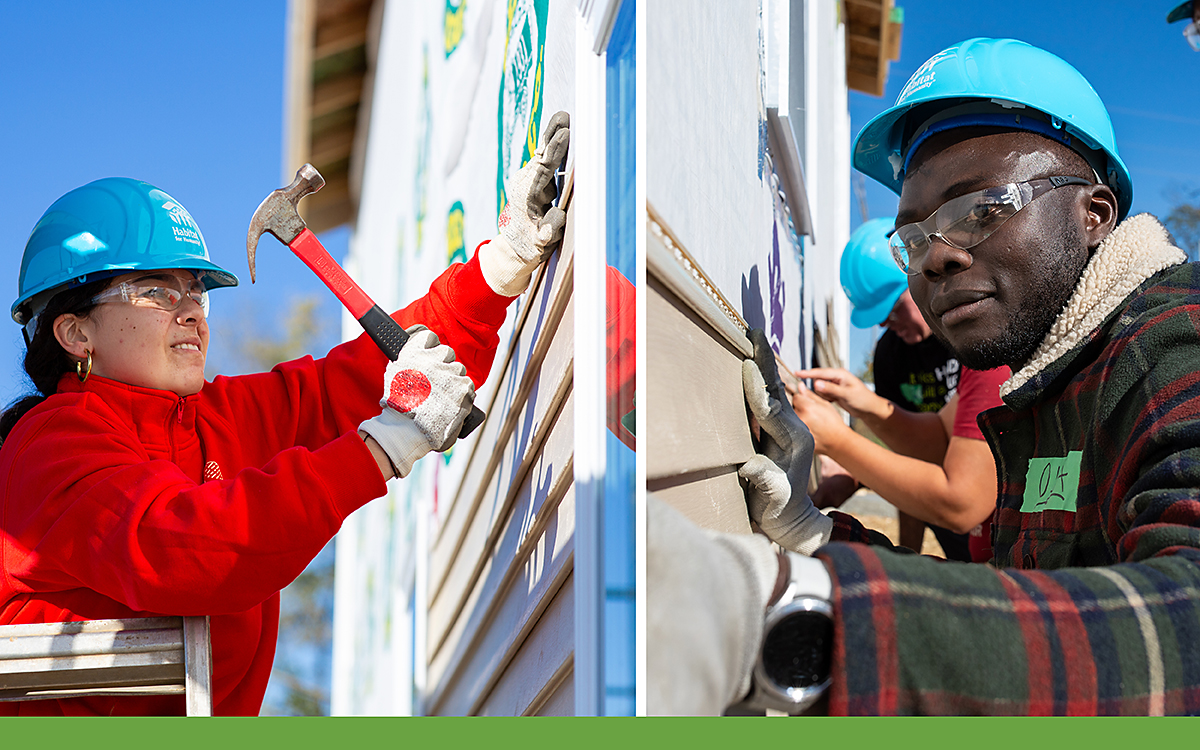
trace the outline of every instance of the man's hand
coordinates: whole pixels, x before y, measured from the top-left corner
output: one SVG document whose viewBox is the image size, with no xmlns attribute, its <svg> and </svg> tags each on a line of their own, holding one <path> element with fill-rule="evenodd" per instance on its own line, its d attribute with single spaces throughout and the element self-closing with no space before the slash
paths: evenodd
<svg viewBox="0 0 1200 750">
<path fill-rule="evenodd" d="M 826 400 L 837 404 L 854 417 L 865 420 L 886 419 L 893 407 L 890 401 L 874 393 L 858 378 L 845 369 L 837 368 L 815 368 L 811 369 L 795 371 L 795 376 L 800 379 L 813 379 L 813 391 Z"/>
<path fill-rule="evenodd" d="M 543 131 L 538 147 L 530 161 L 513 176 L 506 187 L 507 202 L 498 219 L 499 236 L 480 248 L 480 267 L 490 287 L 502 296 L 515 296 L 525 292 L 534 271 L 550 254 L 563 235 L 566 215 L 562 209 L 551 205 L 555 197 L 555 174 L 567 151 L 569 143 L 569 114 L 561 111 L 555 113 Z"/>
<path fill-rule="evenodd" d="M 768 537 L 788 549 L 809 555 L 829 540 L 833 522 L 815 508 L 805 493 L 811 468 L 814 446 L 813 437 L 788 402 L 769 343 L 762 329 L 752 329 L 747 335 L 754 347 L 754 359 L 743 361 L 743 383 L 746 398 L 752 413 L 762 429 L 762 454 L 754 456 L 740 468 L 739 475 L 750 483 L 747 501 L 750 515 Z"/>
<path fill-rule="evenodd" d="M 716 715 L 748 694 L 753 666 L 760 650 L 766 606 L 775 593 L 780 571 L 777 553 L 761 535 L 716 533 L 701 530 L 664 502 L 650 498 L 647 507 L 647 634 L 648 712 L 657 715 Z M 809 589 L 829 589 L 829 573 L 820 560 L 791 555 L 792 580 L 805 580 Z"/>
<path fill-rule="evenodd" d="M 361 423 L 359 430 L 373 438 L 386 453 L 399 477 L 407 476 L 415 461 L 430 451 L 445 451 L 453 445 L 473 404 L 474 387 L 462 364 L 456 362 L 453 350 L 448 346 L 440 344 L 436 334 L 419 324 L 408 329 L 410 338 L 395 361 L 389 363 L 384 374 L 381 415 Z"/>
</svg>

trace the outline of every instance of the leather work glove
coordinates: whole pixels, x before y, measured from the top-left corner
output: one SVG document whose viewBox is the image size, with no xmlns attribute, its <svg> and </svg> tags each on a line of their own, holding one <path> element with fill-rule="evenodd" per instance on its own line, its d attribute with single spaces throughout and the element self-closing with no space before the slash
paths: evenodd
<svg viewBox="0 0 1200 750">
<path fill-rule="evenodd" d="M 431 451 L 445 451 L 453 445 L 472 406 L 475 393 L 472 381 L 467 377 L 464 365 L 455 361 L 455 354 L 449 346 L 440 344 L 436 334 L 420 324 L 407 329 L 410 337 L 395 361 L 389 363 L 384 373 L 381 415 L 362 422 L 358 429 L 371 436 L 385 452 L 399 477 L 404 477 L 410 472 L 415 461 Z"/>
<path fill-rule="evenodd" d="M 751 329 L 747 335 L 753 345 L 754 359 L 743 361 L 743 387 L 750 409 L 762 429 L 762 453 L 753 457 L 739 469 L 739 475 L 749 483 L 747 502 L 750 516 L 768 537 L 787 549 L 809 556 L 828 541 L 834 524 L 816 508 L 806 493 L 813 457 L 814 441 L 807 428 L 794 412 L 778 373 L 774 355 L 762 329 Z"/>
<path fill-rule="evenodd" d="M 647 635 L 648 713 L 658 715 L 716 715 L 748 694 L 751 686 L 751 673 L 760 651 L 767 603 L 782 590 L 778 555 L 767 540 L 756 534 L 725 534 L 702 530 L 661 500 L 647 499 Z M 789 553 L 792 580 L 805 580 L 809 590 L 830 590 L 829 573 L 820 560 Z"/>
<path fill-rule="evenodd" d="M 512 177 L 506 187 L 507 202 L 498 219 L 499 235 L 479 250 L 481 270 L 489 286 L 501 296 L 517 296 L 525 291 L 536 268 L 547 259 L 563 235 L 566 216 L 562 208 L 550 206 L 556 196 L 555 173 L 568 150 L 570 117 L 566 112 L 559 111 L 554 114 L 542 133 L 538 147 L 529 162 Z"/>
</svg>

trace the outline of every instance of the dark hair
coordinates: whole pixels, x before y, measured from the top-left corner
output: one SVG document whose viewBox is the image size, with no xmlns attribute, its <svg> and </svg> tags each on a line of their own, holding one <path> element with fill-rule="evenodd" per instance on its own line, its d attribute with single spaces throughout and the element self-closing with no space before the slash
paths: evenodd
<svg viewBox="0 0 1200 750">
<path fill-rule="evenodd" d="M 14 401 L 0 416 L 0 445 L 6 440 L 11 430 L 22 416 L 57 391 L 58 382 L 63 374 L 75 370 L 75 364 L 58 342 L 54 332 L 54 322 L 60 316 L 68 313 L 85 316 L 95 308 L 94 296 L 107 287 L 111 279 L 105 279 L 65 290 L 54 296 L 39 315 L 35 333 L 28 345 L 24 360 L 24 368 L 36 391 Z"/>
</svg>

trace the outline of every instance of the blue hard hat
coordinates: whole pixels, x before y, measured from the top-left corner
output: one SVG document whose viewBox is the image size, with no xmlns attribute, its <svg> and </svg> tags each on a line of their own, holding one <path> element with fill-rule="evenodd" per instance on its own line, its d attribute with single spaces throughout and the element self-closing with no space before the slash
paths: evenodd
<svg viewBox="0 0 1200 750">
<path fill-rule="evenodd" d="M 1191 19 L 1193 16 L 1193 4 L 1192 0 L 1185 0 L 1170 11 L 1166 20 L 1168 24 L 1177 22 L 1181 20 Z"/>
<path fill-rule="evenodd" d="M 70 191 L 56 201 L 35 225 L 25 246 L 20 272 L 18 297 L 11 307 L 12 319 L 25 326 L 60 289 L 136 270 L 179 269 L 207 272 L 202 276 L 206 289 L 238 285 L 236 276 L 212 263 L 199 227 L 185 208 L 165 192 L 147 183 L 127 178 L 104 178 Z"/>
<path fill-rule="evenodd" d="M 1130 174 L 1118 154 L 1112 125 L 1105 106 L 1087 80 L 1071 65 L 1053 54 L 1018 40 L 973 38 L 939 52 L 924 63 L 906 83 L 894 106 L 872 119 L 856 137 L 853 147 L 853 166 L 899 194 L 903 184 L 906 161 L 929 128 L 941 119 L 943 128 L 982 125 L 1033 131 L 1060 141 L 1085 157 L 1118 198 L 1118 219 L 1123 219 L 1131 207 L 1133 190 Z"/>
<path fill-rule="evenodd" d="M 896 264 L 891 252 L 887 235 L 894 228 L 894 218 L 877 218 L 864 223 L 851 236 L 842 254 L 840 262 L 840 279 L 842 287 L 852 306 L 851 323 L 858 328 L 867 328 L 884 323 L 899 299 L 908 288 L 907 274 Z"/>
</svg>

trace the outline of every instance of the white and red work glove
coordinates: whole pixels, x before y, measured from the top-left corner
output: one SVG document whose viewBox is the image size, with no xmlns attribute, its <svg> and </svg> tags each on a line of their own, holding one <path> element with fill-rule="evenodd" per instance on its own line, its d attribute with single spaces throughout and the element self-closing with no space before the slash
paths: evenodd
<svg viewBox="0 0 1200 750">
<path fill-rule="evenodd" d="M 479 249 L 479 263 L 486 281 L 497 294 L 511 297 L 523 293 L 527 288 L 533 273 L 549 256 L 563 235 L 566 216 L 563 209 L 550 205 L 556 196 L 555 173 L 568 150 L 570 118 L 566 112 L 560 111 L 554 114 L 543 131 L 538 147 L 529 162 L 514 175 L 506 187 L 507 202 L 498 219 L 499 235 Z"/>
<path fill-rule="evenodd" d="M 701 530 L 664 502 L 649 497 L 647 505 L 647 637 L 648 713 L 655 715 L 717 715 L 746 696 L 751 686 L 751 673 L 760 650 L 767 604 L 779 594 L 780 574 L 779 556 L 763 536 L 755 534 L 727 534 Z M 828 571 L 820 560 L 789 553 L 790 579 L 804 582 L 805 591 L 821 591 L 827 599 L 832 585 Z"/>
<path fill-rule="evenodd" d="M 436 334 L 420 324 L 407 329 L 409 339 L 396 360 L 388 364 L 384 374 L 381 415 L 362 422 L 358 429 L 372 437 L 388 455 L 397 476 L 404 477 L 410 472 L 415 461 L 431 451 L 445 451 L 453 445 L 472 406 L 475 393 L 474 386 L 461 363 L 455 362 L 455 354 L 449 346 L 440 344 Z"/>
<path fill-rule="evenodd" d="M 806 493 L 814 451 L 814 441 L 810 432 L 794 411 L 779 375 L 773 353 L 762 329 L 752 329 L 747 335 L 754 347 L 754 359 L 743 361 L 743 387 L 750 410 L 762 429 L 761 442 L 763 453 L 753 457 L 739 469 L 739 475 L 749 483 L 747 502 L 750 516 L 768 537 L 785 548 L 808 556 L 829 541 L 834 522 L 816 508 Z"/>
</svg>

